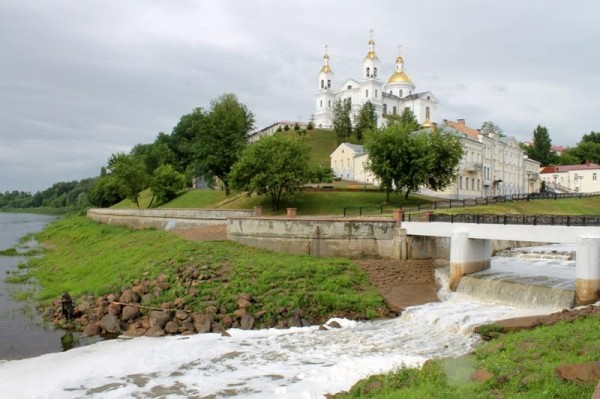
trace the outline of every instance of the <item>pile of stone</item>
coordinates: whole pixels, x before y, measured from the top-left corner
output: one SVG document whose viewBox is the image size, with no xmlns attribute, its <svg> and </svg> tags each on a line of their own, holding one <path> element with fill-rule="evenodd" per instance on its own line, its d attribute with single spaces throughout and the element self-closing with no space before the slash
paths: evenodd
<svg viewBox="0 0 600 399">
<path fill-rule="evenodd" d="M 304 313 L 300 308 L 290 311 L 284 307 L 279 308 L 277 316 L 267 318 L 265 309 L 250 313 L 250 307 L 256 304 L 252 296 L 246 293 L 240 293 L 237 300 L 237 309 L 228 314 L 223 307 L 218 308 L 216 301 L 207 300 L 202 302 L 204 312 L 196 313 L 191 311 L 183 298 L 177 298 L 171 302 L 164 302 L 157 306 L 150 306 L 153 300 L 159 296 L 161 292 L 170 288 L 166 275 L 162 274 L 155 279 L 137 282 L 132 288 L 124 288 L 117 293 L 105 295 L 95 299 L 89 295 L 78 299 L 72 310 L 70 320 L 63 314 L 60 299 L 56 299 L 48 309 L 46 314 L 57 326 L 74 328 L 81 331 L 87 336 L 102 335 L 110 335 L 149 336 L 154 337 L 177 334 L 184 335 L 213 332 L 228 334 L 224 331 L 229 328 L 253 329 L 274 327 L 282 328 L 306 326 L 315 324 L 315 320 L 303 317 Z"/>
</svg>

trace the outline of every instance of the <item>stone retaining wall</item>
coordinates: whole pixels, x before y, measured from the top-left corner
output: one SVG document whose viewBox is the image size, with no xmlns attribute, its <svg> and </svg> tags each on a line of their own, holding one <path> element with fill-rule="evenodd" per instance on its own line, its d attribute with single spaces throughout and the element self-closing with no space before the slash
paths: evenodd
<svg viewBox="0 0 600 399">
<path fill-rule="evenodd" d="M 228 239 L 250 246 L 272 250 L 278 252 L 315 255 L 321 256 L 368 257 L 381 257 L 390 258 L 398 256 L 398 248 L 396 228 L 398 224 L 390 219 L 359 219 L 273 218 L 247 218 L 231 217 L 227 225 L 227 233 Z"/>
<path fill-rule="evenodd" d="M 254 216 L 254 210 L 222 210 L 200 209 L 115 209 L 97 208 L 88 210 L 87 215 L 91 219 L 102 223 L 122 225 L 132 228 L 140 229 L 147 228 L 153 228 L 167 230 L 201 227 L 217 225 L 226 225 L 228 217 Z"/>
</svg>

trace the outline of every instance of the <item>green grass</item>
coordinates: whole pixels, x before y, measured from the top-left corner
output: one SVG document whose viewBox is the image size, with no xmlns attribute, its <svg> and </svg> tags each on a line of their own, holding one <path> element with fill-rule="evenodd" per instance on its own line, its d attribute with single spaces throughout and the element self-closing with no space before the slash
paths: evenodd
<svg viewBox="0 0 600 399">
<path fill-rule="evenodd" d="M 152 199 L 152 193 L 150 189 L 147 189 L 139 193 L 139 198 L 138 200 L 140 208 L 148 208 Z M 120 202 L 110 207 L 112 208 L 119 209 L 126 209 L 137 208 L 135 204 L 129 199 L 125 199 Z"/>
<path fill-rule="evenodd" d="M 438 213 L 455 214 L 544 214 L 567 215 L 600 215 L 600 197 L 588 197 L 586 198 L 575 198 L 552 200 L 554 199 L 540 199 L 528 201 L 518 201 L 500 204 L 482 206 L 437 210 Z"/>
<path fill-rule="evenodd" d="M 563 382 L 555 376 L 555 367 L 567 363 L 583 363 L 598 360 L 598 330 L 600 326 L 600 316 L 596 315 L 571 322 L 563 322 L 553 326 L 536 328 L 535 330 L 506 334 L 477 348 L 474 355 L 453 359 L 440 359 L 429 363 L 422 369 L 401 367 L 385 375 L 369 377 L 355 385 L 349 394 L 340 396 L 344 398 L 467 398 L 590 398 L 596 384 L 583 384 Z M 485 383 L 477 383 L 470 381 L 471 372 L 477 369 L 484 369 L 492 373 L 493 377 Z M 380 389 L 368 389 L 376 380 L 381 382 Z"/>
<path fill-rule="evenodd" d="M 187 191 L 173 200 L 165 204 L 160 206 L 160 208 L 214 208 L 219 205 L 222 201 L 226 199 L 224 192 L 219 190 L 203 189 L 201 190 L 193 190 Z M 237 194 L 233 193 L 230 197 L 233 197 Z"/>
<path fill-rule="evenodd" d="M 41 285 L 39 301 L 46 303 L 66 291 L 75 297 L 85 294 L 97 296 L 112 292 L 143 279 L 151 279 L 162 273 L 167 275 L 170 286 L 155 302 L 160 303 L 182 296 L 193 311 L 202 311 L 204 301 L 214 300 L 229 313 L 237 308 L 236 302 L 240 293 L 250 293 L 256 300 L 250 311 L 265 310 L 268 317 L 277 318 L 277 310 L 282 306 L 292 309 L 301 308 L 307 315 L 318 319 L 335 314 L 367 318 L 384 315 L 386 311 L 383 301 L 360 268 L 347 259 L 280 254 L 243 246 L 229 241 L 193 242 L 163 231 L 151 230 L 130 230 L 123 227 L 98 224 L 82 217 L 69 217 L 55 222 L 36 237 L 50 249 L 43 258 L 31 260 L 33 266 L 30 270 Z M 206 277 L 193 296 L 177 276 L 194 269 Z"/>
<path fill-rule="evenodd" d="M 320 165 L 330 167 L 330 155 L 337 147 L 337 138 L 333 130 L 314 129 L 312 130 L 307 130 L 305 135 L 299 136 L 295 131 L 291 130 L 287 132 L 282 132 L 283 135 L 291 137 L 298 136 L 311 148 L 311 154 L 310 163 L 314 166 Z"/>
</svg>

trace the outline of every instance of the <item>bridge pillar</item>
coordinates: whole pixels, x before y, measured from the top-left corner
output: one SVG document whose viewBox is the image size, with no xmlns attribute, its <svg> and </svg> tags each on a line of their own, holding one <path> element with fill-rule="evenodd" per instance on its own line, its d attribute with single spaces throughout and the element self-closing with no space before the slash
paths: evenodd
<svg viewBox="0 0 600 399">
<path fill-rule="evenodd" d="M 586 305 L 600 300 L 600 237 L 578 237 L 576 245 L 576 288 L 575 293 L 577 305 Z"/>
<path fill-rule="evenodd" d="M 460 280 L 464 275 L 484 270 L 489 268 L 491 263 L 492 248 L 492 244 L 491 240 L 481 239 L 470 239 L 467 232 L 454 232 L 451 237 L 450 250 L 450 290 L 455 291 Z"/>
</svg>

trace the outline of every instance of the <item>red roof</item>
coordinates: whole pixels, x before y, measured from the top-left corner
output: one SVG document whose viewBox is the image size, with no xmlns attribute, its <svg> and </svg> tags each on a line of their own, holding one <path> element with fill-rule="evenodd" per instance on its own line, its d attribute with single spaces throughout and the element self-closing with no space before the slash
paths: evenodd
<svg viewBox="0 0 600 399">
<path fill-rule="evenodd" d="M 585 163 L 587 164 L 565 165 L 550 165 L 543 168 L 540 173 L 556 173 L 572 171 L 583 170 L 587 170 L 600 169 L 600 165 L 593 163 Z"/>
<path fill-rule="evenodd" d="M 449 126 L 461 132 L 475 140 L 478 140 L 478 136 L 480 133 L 478 130 L 471 128 L 467 126 L 464 119 L 458 119 L 457 123 L 452 121 L 446 120 L 444 120 L 444 124 Z"/>
</svg>

